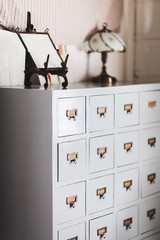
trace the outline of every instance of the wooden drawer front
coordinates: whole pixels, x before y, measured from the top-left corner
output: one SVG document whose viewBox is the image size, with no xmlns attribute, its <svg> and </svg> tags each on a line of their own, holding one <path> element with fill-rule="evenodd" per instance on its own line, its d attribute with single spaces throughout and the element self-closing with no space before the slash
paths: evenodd
<svg viewBox="0 0 160 240">
<path fill-rule="evenodd" d="M 155 193 L 160 192 L 160 162 L 158 162 L 156 163 L 144 166 L 142 169 L 142 197 L 146 197 L 147 196 Z"/>
<path fill-rule="evenodd" d="M 108 129 L 112 129 L 114 126 L 114 95 L 108 95 L 104 96 L 96 96 L 90 97 L 90 108 L 89 112 L 90 124 L 90 132 L 104 130 Z"/>
<path fill-rule="evenodd" d="M 104 170 L 113 168 L 113 162 L 114 140 L 114 136 L 112 135 L 108 135 L 106 136 L 91 138 L 90 141 L 90 172 L 93 172 L 104 171 Z"/>
<path fill-rule="evenodd" d="M 104 240 L 102 239 L 114 240 L 115 238 L 115 229 L 114 216 L 113 214 L 111 214 L 98 218 L 91 220 L 90 221 L 90 240 Z"/>
<path fill-rule="evenodd" d="M 116 145 L 116 164 L 117 166 L 121 166 L 131 164 L 139 161 L 139 132 L 137 131 L 133 132 L 129 132 L 123 133 L 118 134 L 116 140 L 117 140 Z"/>
<path fill-rule="evenodd" d="M 116 179 L 116 199 L 117 205 L 123 204 L 134 200 L 138 199 L 138 178 L 139 180 L 138 168 L 130 170 L 121 172 L 117 174 Z"/>
<path fill-rule="evenodd" d="M 158 234 L 155 234 L 149 237 L 145 238 L 142 239 L 145 240 L 160 240 L 160 233 L 156 233 Z"/>
<path fill-rule="evenodd" d="M 143 93 L 142 98 L 141 111 L 142 109 L 142 122 L 144 123 L 148 123 L 160 121 L 160 91 L 153 91 L 151 92 L 147 92 Z"/>
<path fill-rule="evenodd" d="M 113 179 L 113 175 L 109 175 L 102 177 L 93 179 L 89 181 L 88 186 L 88 210 L 89 214 L 103 210 L 108 208 L 113 207 L 113 186 L 114 188 Z"/>
<path fill-rule="evenodd" d="M 83 240 L 87 239 L 85 237 L 85 223 L 83 223 L 67 228 L 63 229 L 59 231 L 59 239 L 57 240 Z"/>
<path fill-rule="evenodd" d="M 117 216 L 117 240 L 127 240 L 137 236 L 138 234 L 138 225 L 139 227 L 138 218 L 138 206 L 134 206 L 118 211 Z"/>
<path fill-rule="evenodd" d="M 142 131 L 141 140 L 141 159 L 144 160 L 148 159 L 152 159 L 156 157 L 160 156 L 160 128 L 149 128 L 151 129 L 146 129 Z"/>
<path fill-rule="evenodd" d="M 80 134 L 85 133 L 85 97 L 78 97 L 74 98 L 70 98 L 60 99 L 58 101 L 58 136 L 64 136 L 69 135 Z"/>
<path fill-rule="evenodd" d="M 74 184 L 59 188 L 57 196 L 57 204 L 56 206 L 58 223 L 62 223 L 78 218 L 85 216 L 85 182 L 80 182 L 82 183 L 78 183 Z"/>
<path fill-rule="evenodd" d="M 86 143 L 84 139 L 82 140 L 77 141 L 62 143 L 60 143 L 58 147 L 59 151 L 58 163 L 59 167 L 59 181 L 61 181 L 84 175 L 86 172 Z"/>
<path fill-rule="evenodd" d="M 157 198 L 141 204 L 140 209 L 140 229 L 141 233 L 144 233 L 149 231 L 155 228 L 160 227 L 160 198 Z"/>
<path fill-rule="evenodd" d="M 117 109 L 118 110 L 117 123 L 118 127 L 122 127 L 135 125 L 139 124 L 139 93 L 127 93 L 125 94 L 120 94 L 118 95 L 117 104 L 118 104 Z"/>
</svg>

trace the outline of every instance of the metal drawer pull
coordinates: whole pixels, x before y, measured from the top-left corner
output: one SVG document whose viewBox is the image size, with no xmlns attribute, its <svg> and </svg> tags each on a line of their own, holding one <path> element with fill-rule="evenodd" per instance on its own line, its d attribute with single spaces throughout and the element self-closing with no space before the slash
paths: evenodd
<svg viewBox="0 0 160 240">
<path fill-rule="evenodd" d="M 78 240 L 78 236 L 74 237 L 66 240 Z"/>
<path fill-rule="evenodd" d="M 125 105 L 124 106 L 124 110 L 128 113 L 126 114 L 130 113 L 131 114 L 132 113 L 133 105 L 134 104 L 127 104 Z"/>
<path fill-rule="evenodd" d="M 152 102 L 148 102 L 148 106 L 149 108 L 153 108 L 156 107 L 156 101 L 150 101 Z"/>
<path fill-rule="evenodd" d="M 74 162 L 76 165 L 78 157 L 78 152 L 76 152 L 74 153 L 67 154 L 67 161 L 70 161 L 70 163 Z"/>
<path fill-rule="evenodd" d="M 149 175 L 148 175 L 147 179 L 150 183 L 151 184 L 155 184 L 156 174 L 157 173 L 153 173 Z"/>
<path fill-rule="evenodd" d="M 97 236 L 100 236 L 100 239 L 105 239 L 106 238 L 107 228 L 108 227 L 103 227 L 105 228 L 98 229 L 97 232 Z"/>
<path fill-rule="evenodd" d="M 147 212 L 147 218 L 148 216 L 150 220 L 154 220 L 155 219 L 156 209 L 152 209 L 148 211 Z"/>
<path fill-rule="evenodd" d="M 148 139 L 148 145 L 152 146 L 150 147 L 155 147 L 156 139 L 157 138 L 152 138 Z"/>
<path fill-rule="evenodd" d="M 77 109 L 71 109 L 73 110 L 68 110 L 66 111 L 66 115 L 70 121 L 72 118 L 75 122 L 77 115 L 78 117 L 78 110 Z"/>
<path fill-rule="evenodd" d="M 131 151 L 133 145 L 132 142 L 128 142 L 130 143 L 125 143 L 124 146 L 124 148 L 126 151 L 127 152 Z"/>
<path fill-rule="evenodd" d="M 126 181 L 123 183 L 123 187 L 126 188 L 126 192 L 127 190 L 131 190 L 132 182 L 132 180 L 128 180 L 130 181 Z"/>
<path fill-rule="evenodd" d="M 75 203 L 78 201 L 78 196 L 76 195 L 74 196 L 73 196 L 66 198 L 66 204 L 69 205 L 70 205 L 70 207 L 74 208 L 75 207 Z"/>
<path fill-rule="evenodd" d="M 97 108 L 97 115 L 98 113 L 100 117 L 105 117 L 107 112 L 107 107 L 101 107 Z"/>
<path fill-rule="evenodd" d="M 132 222 L 132 218 L 129 218 L 123 221 L 123 226 L 126 227 L 126 230 L 131 229 L 132 225 L 131 227 Z"/>
<path fill-rule="evenodd" d="M 100 155 L 100 158 L 105 158 L 107 151 L 107 147 L 101 147 L 103 148 L 98 148 L 97 150 L 97 154 Z"/>
<path fill-rule="evenodd" d="M 106 187 L 98 189 L 97 190 L 97 196 L 101 197 L 99 198 L 102 199 L 100 198 L 105 199 L 106 189 Z"/>
</svg>

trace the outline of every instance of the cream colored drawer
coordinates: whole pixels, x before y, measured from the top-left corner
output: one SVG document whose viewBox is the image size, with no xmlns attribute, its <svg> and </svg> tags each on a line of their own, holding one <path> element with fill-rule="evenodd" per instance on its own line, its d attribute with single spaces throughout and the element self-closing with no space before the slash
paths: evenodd
<svg viewBox="0 0 160 240">
<path fill-rule="evenodd" d="M 151 129 L 146 129 L 142 131 L 141 136 L 141 156 L 142 160 L 151 159 L 152 159 L 156 157 L 160 156 L 160 128 L 149 128 Z"/>
<path fill-rule="evenodd" d="M 142 109 L 142 122 L 144 123 L 148 123 L 160 121 L 160 91 L 151 91 L 149 92 L 144 92 L 142 96 L 142 105 L 141 103 Z"/>
<path fill-rule="evenodd" d="M 116 141 L 116 164 L 118 167 L 121 166 L 130 164 L 135 163 L 139 161 L 139 132 L 137 131 L 133 132 L 131 132 L 121 133 L 117 135 Z"/>
<path fill-rule="evenodd" d="M 62 181 L 73 178 L 75 177 L 84 175 L 86 172 L 86 143 L 85 139 L 71 142 L 61 143 L 58 145 L 58 161 L 59 177 L 59 181 Z"/>
<path fill-rule="evenodd" d="M 85 182 L 82 182 L 78 183 L 70 185 L 64 187 L 60 187 L 56 196 L 55 197 L 57 201 L 56 203 L 57 203 L 56 207 L 57 213 L 58 223 L 62 223 L 65 222 L 78 218 L 85 216 Z"/>
<path fill-rule="evenodd" d="M 117 103 L 117 109 L 118 113 L 117 118 L 117 123 L 118 127 L 123 127 L 127 126 L 138 125 L 139 123 L 139 93 L 127 93 L 123 94 L 119 94 L 118 96 Z"/>
<path fill-rule="evenodd" d="M 113 149 L 114 143 L 114 136 L 112 135 L 107 135 L 109 136 L 104 136 L 92 138 L 90 140 L 90 172 L 93 172 L 104 171 L 104 170 L 113 168 L 113 155 L 114 147 Z"/>
<path fill-rule="evenodd" d="M 105 95 L 101 96 L 94 96 L 90 97 L 90 105 L 89 114 L 90 122 L 89 120 L 90 126 L 90 132 L 104 130 L 108 129 L 112 129 L 114 126 L 114 95 Z"/>
<path fill-rule="evenodd" d="M 144 166 L 142 169 L 142 197 L 147 197 L 145 196 L 151 195 L 155 193 L 160 192 L 160 162 L 158 162 L 156 163 Z"/>
<path fill-rule="evenodd" d="M 138 168 L 136 168 L 131 170 L 120 172 L 116 175 L 116 201 L 117 205 L 123 204 L 138 199 L 138 188 L 139 180 L 138 182 L 139 177 Z"/>
<path fill-rule="evenodd" d="M 139 224 L 138 219 L 138 206 L 134 206 L 118 211 L 117 216 L 117 240 L 127 240 L 137 236 L 138 234 L 138 228 Z"/>
<path fill-rule="evenodd" d="M 114 240 L 115 238 L 115 230 L 114 215 L 112 214 L 111 214 L 98 218 L 91 220 L 90 221 L 90 240 L 104 240 L 102 239 Z"/>
<path fill-rule="evenodd" d="M 156 198 L 142 204 L 141 203 L 140 210 L 140 227 L 141 233 L 144 233 L 149 231 L 155 228 L 160 227 L 160 198 Z"/>
<path fill-rule="evenodd" d="M 85 234 L 85 223 L 83 223 L 67 228 L 63 229 L 59 231 L 59 239 L 57 240 L 84 240 L 86 239 Z"/>
<path fill-rule="evenodd" d="M 113 190 L 114 186 L 113 181 L 113 175 L 109 175 L 107 176 L 102 177 L 98 178 L 95 178 L 89 181 L 87 188 L 88 188 L 88 195 L 87 193 L 88 199 L 88 210 L 89 214 L 103 210 L 108 208 L 113 207 Z"/>
<path fill-rule="evenodd" d="M 156 233 L 158 234 L 155 234 L 149 237 L 145 238 L 142 239 L 145 240 L 160 240 L 160 233 Z"/>
<path fill-rule="evenodd" d="M 80 134 L 85 133 L 85 97 L 78 97 L 74 98 L 70 98 L 60 99 L 58 101 L 58 136 L 64 136 L 69 135 Z"/>
</svg>

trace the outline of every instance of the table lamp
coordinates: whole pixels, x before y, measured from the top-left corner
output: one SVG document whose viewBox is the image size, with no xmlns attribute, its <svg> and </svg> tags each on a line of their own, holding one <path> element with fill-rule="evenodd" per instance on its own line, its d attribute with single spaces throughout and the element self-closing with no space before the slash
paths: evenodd
<svg viewBox="0 0 160 240">
<path fill-rule="evenodd" d="M 126 46 L 124 42 L 119 36 L 119 35 L 113 32 L 107 28 L 107 24 L 105 22 L 103 25 L 103 28 L 95 33 L 89 37 L 88 41 L 85 41 L 82 47 L 87 53 L 97 52 L 101 53 L 102 67 L 102 71 L 100 75 L 96 77 L 93 78 L 94 82 L 99 82 L 114 83 L 118 80 L 115 77 L 111 76 L 107 73 L 106 68 L 107 56 L 109 52 L 125 52 L 126 50 Z"/>
</svg>

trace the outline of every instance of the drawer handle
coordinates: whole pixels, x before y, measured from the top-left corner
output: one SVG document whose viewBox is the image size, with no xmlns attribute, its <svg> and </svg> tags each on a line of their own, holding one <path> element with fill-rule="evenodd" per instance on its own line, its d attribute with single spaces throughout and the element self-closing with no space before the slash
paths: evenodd
<svg viewBox="0 0 160 240">
<path fill-rule="evenodd" d="M 150 145 L 150 147 L 155 147 L 156 139 L 157 138 L 152 138 L 148 139 L 148 145 Z"/>
<path fill-rule="evenodd" d="M 75 208 L 75 204 L 78 200 L 78 196 L 76 195 L 74 196 L 73 196 L 66 198 L 66 203 L 68 206 L 69 204 L 71 208 Z"/>
<path fill-rule="evenodd" d="M 154 220 L 155 219 L 156 209 L 152 209 L 148 211 L 147 212 L 147 218 L 148 216 L 150 220 Z"/>
<path fill-rule="evenodd" d="M 149 175 L 148 175 L 147 179 L 150 183 L 151 184 L 155 184 L 156 174 L 157 173 L 153 173 Z"/>
<path fill-rule="evenodd" d="M 148 106 L 149 108 L 153 108 L 156 107 L 156 101 L 150 101 L 152 102 L 148 102 Z"/>
<path fill-rule="evenodd" d="M 106 189 L 106 187 L 98 189 L 97 190 L 97 197 L 98 195 L 100 199 L 103 198 L 101 199 L 105 199 Z"/>
<path fill-rule="evenodd" d="M 105 228 L 98 229 L 97 232 L 97 236 L 100 236 L 100 239 L 105 239 L 106 238 L 107 228 L 108 227 L 103 227 Z"/>
<path fill-rule="evenodd" d="M 131 229 L 132 225 L 131 226 L 132 222 L 132 218 L 127 218 L 129 219 L 125 219 L 123 222 L 123 226 L 126 227 L 126 230 Z"/>
<path fill-rule="evenodd" d="M 105 158 L 107 151 L 107 147 L 101 147 L 103 148 L 98 148 L 97 150 L 97 154 L 100 155 L 100 158 Z"/>
<path fill-rule="evenodd" d="M 124 148 L 126 151 L 127 152 L 131 151 L 133 144 L 132 142 L 128 142 L 130 143 L 125 143 L 124 146 Z"/>
<path fill-rule="evenodd" d="M 107 112 L 107 107 L 98 107 L 97 110 L 97 115 L 98 113 L 100 117 L 105 117 Z"/>
<path fill-rule="evenodd" d="M 126 188 L 126 191 L 131 190 L 132 182 L 132 180 L 128 180 L 130 181 L 126 181 L 123 183 L 123 187 Z"/>
<path fill-rule="evenodd" d="M 67 154 L 67 161 L 71 162 L 70 163 L 74 162 L 76 165 L 78 157 L 78 152 L 76 152 L 74 153 Z"/>
<path fill-rule="evenodd" d="M 66 111 L 66 115 L 70 121 L 72 118 L 75 122 L 77 115 L 78 117 L 78 110 L 77 109 L 71 109 L 73 110 L 68 110 Z"/>
<path fill-rule="evenodd" d="M 66 240 L 78 240 L 78 236 L 74 237 Z"/>
<path fill-rule="evenodd" d="M 125 105 L 124 106 L 124 110 L 128 113 L 126 114 L 130 113 L 131 114 L 132 113 L 133 105 L 134 104 L 127 104 Z"/>
</svg>

